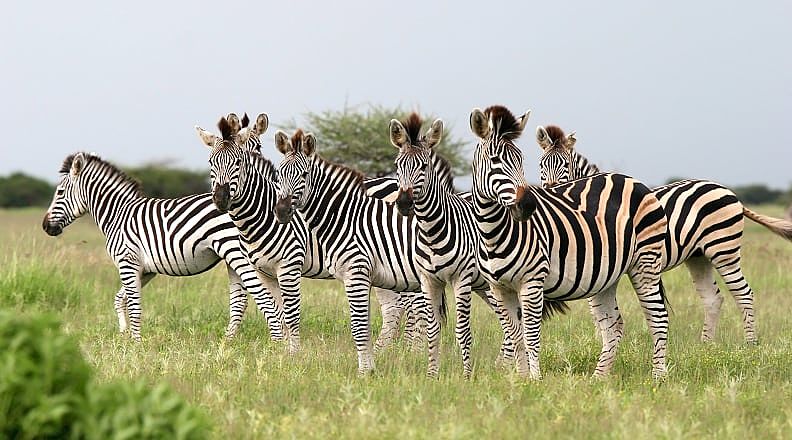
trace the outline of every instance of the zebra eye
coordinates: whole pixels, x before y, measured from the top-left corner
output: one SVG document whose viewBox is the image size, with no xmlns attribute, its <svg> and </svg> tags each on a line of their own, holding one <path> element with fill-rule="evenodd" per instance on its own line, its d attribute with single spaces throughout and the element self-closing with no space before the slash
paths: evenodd
<svg viewBox="0 0 792 440">
<path fill-rule="evenodd" d="M 64 193 L 65 192 L 64 189 L 60 188 L 59 187 L 56 191 L 56 195 L 58 196 L 62 196 Z"/>
</svg>

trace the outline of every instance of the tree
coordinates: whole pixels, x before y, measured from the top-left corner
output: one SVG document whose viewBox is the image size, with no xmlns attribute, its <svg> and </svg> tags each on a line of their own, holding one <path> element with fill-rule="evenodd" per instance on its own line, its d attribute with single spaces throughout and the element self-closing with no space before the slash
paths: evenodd
<svg viewBox="0 0 792 440">
<path fill-rule="evenodd" d="M 784 191 L 772 189 L 763 184 L 752 184 L 750 185 L 740 186 L 733 188 L 734 193 L 735 193 L 740 201 L 746 204 L 779 203 L 784 193 Z"/>
<path fill-rule="evenodd" d="M 134 168 L 127 168 L 125 172 L 142 183 L 144 192 L 148 197 L 163 198 L 171 198 L 208 192 L 210 188 L 207 172 L 203 172 L 174 168 L 161 164 L 150 164 Z"/>
<path fill-rule="evenodd" d="M 363 112 L 357 108 L 346 107 L 342 110 L 330 110 L 319 113 L 309 112 L 304 114 L 305 124 L 302 130 L 314 133 L 318 139 L 318 151 L 325 158 L 334 162 L 352 166 L 370 176 L 385 176 L 393 173 L 395 169 L 394 161 L 396 152 L 389 139 L 389 124 L 391 119 L 403 119 L 411 113 L 401 108 L 387 108 L 371 104 Z M 456 175 L 469 173 L 463 154 L 464 142 L 451 136 L 446 125 L 442 141 L 437 148 L 438 153 L 450 162 Z M 299 127 L 293 119 L 282 126 L 284 130 L 293 131 Z M 428 127 L 436 118 L 433 114 L 420 115 Z"/>
<path fill-rule="evenodd" d="M 0 207 L 18 207 L 41 206 L 47 206 L 50 202 L 54 192 L 54 186 L 43 180 L 20 172 L 16 172 L 8 176 L 4 176 L 0 177 Z"/>
</svg>

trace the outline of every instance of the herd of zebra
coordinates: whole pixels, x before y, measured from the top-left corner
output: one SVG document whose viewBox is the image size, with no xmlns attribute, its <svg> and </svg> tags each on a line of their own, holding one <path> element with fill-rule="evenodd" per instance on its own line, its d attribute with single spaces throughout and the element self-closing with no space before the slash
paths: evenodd
<svg viewBox="0 0 792 440">
<path fill-rule="evenodd" d="M 512 363 L 520 375 L 540 378 L 540 331 L 542 319 L 566 310 L 565 301 L 587 298 L 602 347 L 594 374 L 602 377 L 611 371 L 624 328 L 616 297 L 617 280 L 626 273 L 633 285 L 653 339 L 652 375 L 665 376 L 668 318 L 661 273 L 685 262 L 706 310 L 701 340 L 712 340 L 723 300 L 713 276 L 718 272 L 741 311 L 746 342 L 757 343 L 752 291 L 740 268 L 740 250 L 745 216 L 792 241 L 792 222 L 763 216 L 743 206 L 732 191 L 711 181 L 686 180 L 651 189 L 629 176 L 601 172 L 574 149 L 576 139 L 555 126 L 537 127 L 536 140 L 541 148 L 540 168 L 541 186 L 528 185 L 524 175 L 523 156 L 516 142 L 525 130 L 530 112 L 517 117 L 500 105 L 470 113 L 470 128 L 477 141 L 472 164 L 472 191 L 456 193 L 449 164 L 434 151 L 443 135 L 443 122 L 438 119 L 425 128 L 419 115 L 389 122 L 390 139 L 395 149 L 395 177 L 367 179 L 355 169 L 322 159 L 313 133 L 276 131 L 275 148 L 284 156 L 278 167 L 261 155 L 261 136 L 269 126 L 267 114 L 259 114 L 255 121 L 231 113 L 219 120 L 217 134 L 195 127 L 209 151 L 211 193 L 171 199 L 146 198 L 139 183 L 99 156 L 82 152 L 67 156 L 60 170 L 62 176 L 43 222 L 43 229 L 53 237 L 80 216 L 90 212 L 106 239 L 106 250 L 117 267 L 122 282 L 114 303 L 120 329 L 141 340 L 141 288 L 157 274 L 180 276 L 202 273 L 223 259 L 228 269 L 230 316 L 225 335 L 231 339 L 237 332 L 250 294 L 265 317 L 273 340 L 285 340 L 291 353 L 300 350 L 301 278 L 342 280 L 349 304 L 351 328 L 361 374 L 374 369 L 373 350 L 385 347 L 397 337 L 403 316 L 409 317 L 405 332 L 413 342 L 425 339 L 429 353 L 428 375 L 438 375 L 440 325 L 446 314 L 445 288 L 452 289 L 455 303 L 455 330 L 466 378 L 471 375 L 471 292 L 475 292 L 495 313 L 504 333 L 499 360 Z M 370 339 L 370 291 L 373 287 L 382 308 L 383 326 L 373 348 Z"/>
</svg>

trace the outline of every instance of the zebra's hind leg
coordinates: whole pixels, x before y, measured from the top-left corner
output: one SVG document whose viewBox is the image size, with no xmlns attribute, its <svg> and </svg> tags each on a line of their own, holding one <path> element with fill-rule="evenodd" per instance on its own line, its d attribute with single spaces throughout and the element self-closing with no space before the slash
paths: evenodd
<svg viewBox="0 0 792 440">
<path fill-rule="evenodd" d="M 422 292 L 403 292 L 408 298 L 408 305 L 406 309 L 405 338 L 408 346 L 411 351 L 419 351 L 423 348 L 426 334 L 426 323 L 421 316 L 424 305 L 424 298 Z"/>
<path fill-rule="evenodd" d="M 643 265 L 639 263 L 638 268 L 631 270 L 629 276 L 637 295 L 650 331 L 653 342 L 652 367 L 652 374 L 655 379 L 664 378 L 667 373 L 666 357 L 667 353 L 668 321 L 668 315 L 665 304 L 664 291 L 659 272 L 659 264 L 648 262 Z"/>
<path fill-rule="evenodd" d="M 472 371 L 472 365 L 470 357 L 470 351 L 472 343 L 472 337 L 470 317 L 471 311 L 471 294 L 472 270 L 465 276 L 460 277 L 456 282 L 454 286 L 455 305 L 456 317 L 455 333 L 462 357 L 463 373 L 463 377 L 466 379 L 470 378 Z"/>
<path fill-rule="evenodd" d="M 374 345 L 374 351 L 375 353 L 389 346 L 398 338 L 399 326 L 404 310 L 401 304 L 401 296 L 399 293 L 384 289 L 374 287 L 373 289 L 381 306 L 382 318 L 382 327 L 379 335 Z"/>
<path fill-rule="evenodd" d="M 536 380 L 541 379 L 540 359 L 539 359 L 541 344 L 541 322 L 543 307 L 544 296 L 543 287 L 543 280 L 532 280 L 522 285 L 519 296 L 522 313 L 522 326 L 523 342 L 528 356 L 529 378 Z"/>
<path fill-rule="evenodd" d="M 520 305 L 518 293 L 505 287 L 495 284 L 490 284 L 490 289 L 493 295 L 502 306 L 507 314 L 508 333 L 513 345 L 514 352 L 512 357 L 515 359 L 518 374 L 522 376 L 527 376 L 529 369 L 522 332 L 522 326 L 520 314 Z"/>
<path fill-rule="evenodd" d="M 426 331 L 429 353 L 429 359 L 427 371 L 427 376 L 432 377 L 437 377 L 439 370 L 440 344 L 440 338 L 441 322 L 444 318 L 445 306 L 445 283 L 434 278 L 423 272 L 420 275 L 421 287 L 424 300 L 424 304 L 421 315 L 423 321 L 426 322 Z"/>
<path fill-rule="evenodd" d="M 597 326 L 597 333 L 601 336 L 602 342 L 602 348 L 593 377 L 606 377 L 612 370 L 617 350 L 623 335 L 624 323 L 618 307 L 616 295 L 617 284 L 614 285 L 599 293 L 590 298 L 589 304 Z"/>
<path fill-rule="evenodd" d="M 742 273 L 740 262 L 740 252 L 738 247 L 736 254 L 726 255 L 713 259 L 713 263 L 735 301 L 742 316 L 745 339 L 746 343 L 751 344 L 758 344 L 755 328 L 754 303 L 753 291 Z"/>
<path fill-rule="evenodd" d="M 236 334 L 247 307 L 248 299 L 246 292 L 252 296 L 259 310 L 264 316 L 267 322 L 271 339 L 275 341 L 283 340 L 283 313 L 282 308 L 278 306 L 274 297 L 265 287 L 257 271 L 249 262 L 247 258 L 241 251 L 233 250 L 223 254 L 219 248 L 215 250 L 226 262 L 230 285 L 229 308 L 230 317 L 225 337 L 232 338 Z M 234 282 L 246 290 L 244 291 L 235 291 Z"/>
<path fill-rule="evenodd" d="M 701 335 L 702 342 L 709 342 L 714 338 L 723 300 L 714 278 L 712 265 L 708 259 L 704 257 L 693 257 L 684 262 L 689 271 L 693 280 L 695 288 L 703 303 L 704 307 L 704 323 Z"/>
<path fill-rule="evenodd" d="M 476 291 L 475 293 L 491 308 L 498 318 L 503 334 L 502 344 L 496 361 L 496 366 L 506 365 L 514 360 L 514 343 L 511 338 L 509 333 L 510 323 L 510 318 L 502 303 L 488 290 L 484 291 Z"/>
</svg>

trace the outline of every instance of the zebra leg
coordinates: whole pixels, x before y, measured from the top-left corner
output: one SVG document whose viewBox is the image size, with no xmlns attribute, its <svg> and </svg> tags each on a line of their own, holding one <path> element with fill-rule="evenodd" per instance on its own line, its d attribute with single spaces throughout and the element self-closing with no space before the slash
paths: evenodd
<svg viewBox="0 0 792 440">
<path fill-rule="evenodd" d="M 300 290 L 302 273 L 301 268 L 302 263 L 281 267 L 277 274 L 284 307 L 284 315 L 288 335 L 289 353 L 294 354 L 300 351 Z"/>
<path fill-rule="evenodd" d="M 267 289 L 263 280 L 264 275 L 254 270 L 239 276 L 246 291 L 251 294 L 259 310 L 264 316 L 267 321 L 271 340 L 278 342 L 284 340 L 284 320 L 283 309 L 270 290 Z M 272 284 L 277 285 L 277 283 L 273 280 Z"/>
<path fill-rule="evenodd" d="M 126 300 L 126 305 L 132 339 L 138 342 L 141 342 L 141 318 L 142 316 L 140 292 L 143 284 L 142 278 L 146 278 L 146 282 L 153 277 L 143 277 L 138 266 L 132 263 L 127 263 L 119 270 Z"/>
<path fill-rule="evenodd" d="M 119 332 L 122 334 L 126 332 L 128 327 L 127 317 L 126 298 L 124 294 L 125 290 L 124 287 L 121 287 L 115 296 L 114 303 L 114 307 L 117 315 L 119 327 Z"/>
<path fill-rule="evenodd" d="M 470 350 L 472 342 L 472 337 L 470 317 L 471 311 L 471 297 L 472 269 L 466 275 L 457 280 L 454 286 L 456 319 L 455 333 L 462 357 L 463 375 L 464 379 L 469 379 L 472 373 L 472 366 L 470 356 Z"/>
<path fill-rule="evenodd" d="M 593 321 L 594 333 L 594 337 L 597 338 L 602 337 L 598 323 L 598 316 L 595 310 L 594 311 L 593 297 L 587 299 L 589 306 L 589 310 Z"/>
<path fill-rule="evenodd" d="M 539 358 L 541 345 L 541 320 L 543 308 L 544 295 L 543 288 L 543 280 L 532 280 L 522 285 L 519 296 L 522 313 L 522 326 L 523 342 L 527 352 L 528 357 L 529 377 L 534 380 L 541 379 L 540 360 Z M 525 376 L 524 372 L 520 374 Z"/>
<path fill-rule="evenodd" d="M 503 305 L 489 290 L 475 292 L 493 311 L 496 315 L 500 323 L 503 334 L 503 338 L 499 354 L 496 360 L 496 365 L 504 365 L 514 360 L 514 345 L 509 333 L 510 323 L 511 319 Z"/>
<path fill-rule="evenodd" d="M 614 285 L 590 298 L 589 302 L 593 316 L 595 317 L 597 328 L 597 333 L 601 336 L 602 344 L 601 352 L 594 373 L 594 377 L 600 378 L 609 375 L 612 369 L 618 347 L 623 336 L 624 323 L 618 307 L 616 295 L 617 288 L 617 284 Z"/>
<path fill-rule="evenodd" d="M 648 261 L 644 264 L 639 261 L 638 266 L 630 271 L 629 276 L 637 295 L 650 331 L 653 341 L 652 370 L 653 378 L 658 379 L 664 377 L 667 373 L 666 360 L 668 329 L 668 314 L 665 306 L 662 283 L 659 272 L 658 264 Z"/>
<path fill-rule="evenodd" d="M 343 279 L 350 310 L 350 326 L 358 357 L 358 373 L 363 376 L 373 370 L 375 366 L 370 344 L 370 319 L 369 315 L 370 301 L 369 295 L 370 285 L 369 270 L 368 266 L 352 263 L 344 275 Z"/>
<path fill-rule="evenodd" d="M 695 257 L 687 260 L 685 264 L 689 271 L 693 280 L 695 288 L 701 298 L 704 305 L 704 323 L 700 339 L 704 342 L 709 342 L 714 338 L 722 304 L 723 298 L 714 279 L 713 268 L 709 260 L 703 257 Z"/>
<path fill-rule="evenodd" d="M 514 353 L 508 358 L 514 358 L 516 362 L 518 374 L 522 376 L 526 376 L 529 370 L 523 337 L 520 315 L 520 304 L 517 292 L 502 286 L 495 284 L 490 284 L 490 290 L 499 303 L 502 304 L 508 316 L 508 323 L 509 327 L 508 331 L 510 339 L 513 341 L 513 347 Z"/>
<path fill-rule="evenodd" d="M 281 329 L 281 341 L 288 335 L 283 334 L 289 330 L 286 328 L 283 309 L 283 300 L 279 284 L 276 278 L 271 277 L 263 272 L 257 270 L 256 272 L 257 278 L 265 290 L 273 300 L 273 304 L 275 309 L 272 314 L 273 318 Z M 254 295 L 254 301 L 256 298 Z"/>
<path fill-rule="evenodd" d="M 751 344 L 757 344 L 758 340 L 756 336 L 754 317 L 753 296 L 753 292 L 742 272 L 740 262 L 740 252 L 738 248 L 736 253 L 729 256 L 719 257 L 712 260 L 714 265 L 734 299 L 742 315 L 745 338 L 746 343 Z"/>
<path fill-rule="evenodd" d="M 445 291 L 445 283 L 434 278 L 422 271 L 420 275 L 421 288 L 423 296 L 424 306 L 422 309 L 421 318 L 426 324 L 426 332 L 428 344 L 429 360 L 427 372 L 427 376 L 432 377 L 437 377 L 439 370 L 440 343 L 441 320 Z"/>
<path fill-rule="evenodd" d="M 383 319 L 382 328 L 374 346 L 374 353 L 392 344 L 398 336 L 400 320 L 404 312 L 401 302 L 401 295 L 396 292 L 384 289 L 374 287 L 373 289 L 381 306 L 382 318 Z"/>
<path fill-rule="evenodd" d="M 423 346 L 426 335 L 426 321 L 422 318 L 423 308 L 426 306 L 422 292 L 409 292 L 409 305 L 407 311 L 408 315 L 405 330 L 408 346 L 411 351 L 420 351 Z"/>
<path fill-rule="evenodd" d="M 229 320 L 225 334 L 226 339 L 232 339 L 235 337 L 244 315 L 248 301 L 247 294 L 244 290 L 240 280 L 229 282 Z"/>
</svg>

